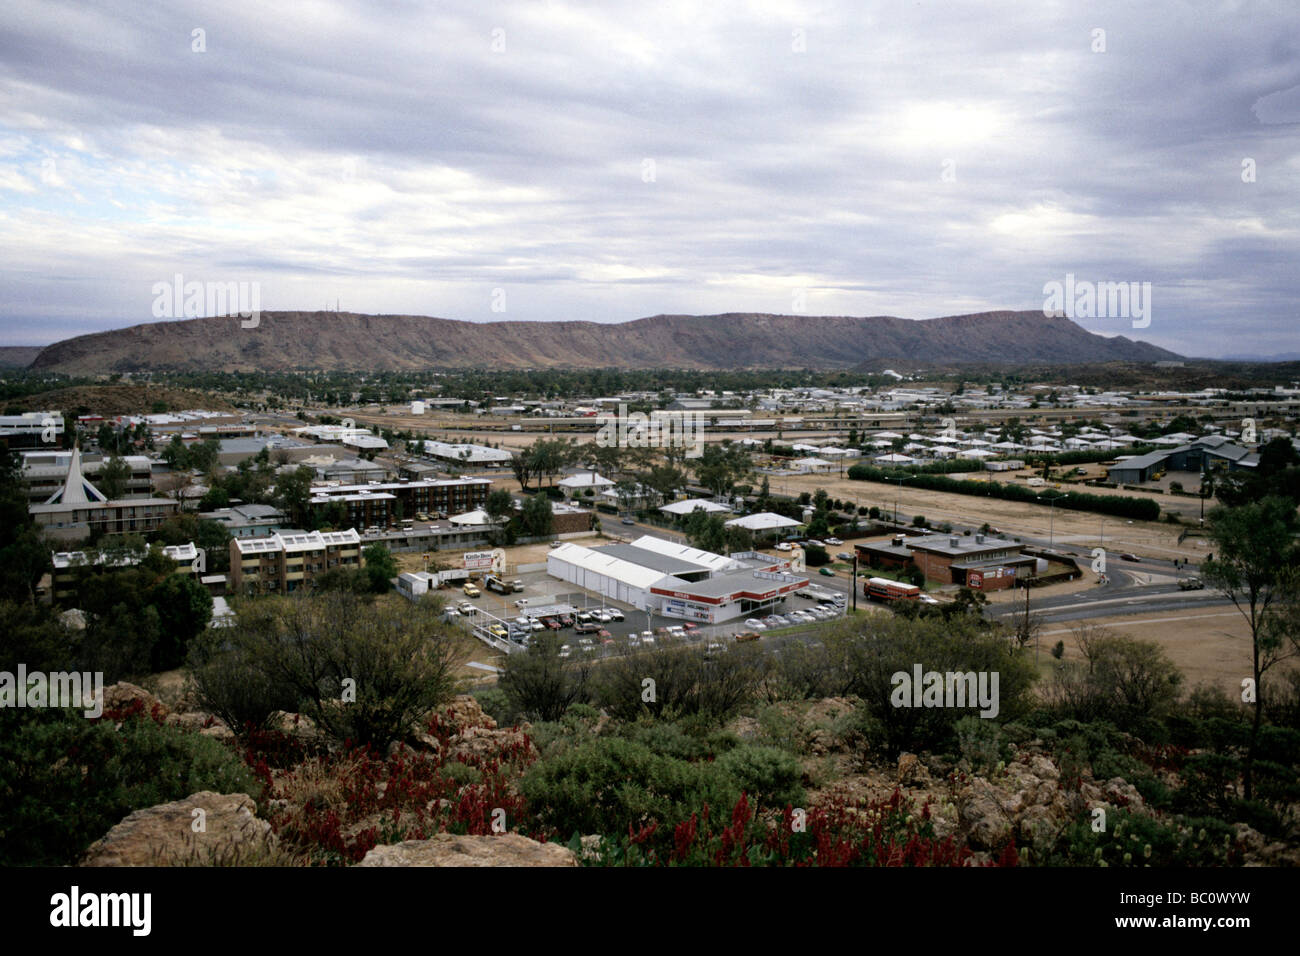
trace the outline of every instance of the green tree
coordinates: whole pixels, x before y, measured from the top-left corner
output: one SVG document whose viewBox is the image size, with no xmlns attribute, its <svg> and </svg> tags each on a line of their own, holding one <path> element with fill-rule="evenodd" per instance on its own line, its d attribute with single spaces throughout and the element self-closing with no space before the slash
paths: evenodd
<svg viewBox="0 0 1300 956">
<path fill-rule="evenodd" d="M 191 467 L 190 462 L 189 450 L 179 433 L 173 435 L 171 439 L 160 455 L 173 471 L 185 470 Z"/>
<path fill-rule="evenodd" d="M 155 671 L 170 670 L 180 666 L 184 660 L 190 642 L 207 628 L 212 616 L 213 600 L 207 589 L 192 575 L 169 574 L 150 593 L 150 601 L 157 610 L 160 626 L 159 640 L 154 645 L 151 662 Z"/>
<path fill-rule="evenodd" d="M 547 536 L 553 533 L 554 523 L 552 507 L 549 499 L 544 495 L 538 494 L 533 496 L 526 501 L 522 510 L 521 521 L 527 534 L 535 536 Z"/>
<path fill-rule="evenodd" d="M 539 634 L 529 645 L 525 652 L 507 655 L 499 685 L 516 711 L 533 720 L 558 721 L 571 705 L 587 699 L 591 668 L 585 659 L 569 661 L 559 656 L 560 639 L 553 634 Z"/>
<path fill-rule="evenodd" d="M 114 456 L 106 461 L 100 469 L 98 487 L 108 500 L 118 500 L 125 496 L 128 483 L 131 477 L 131 468 L 122 457 Z"/>
<path fill-rule="evenodd" d="M 503 489 L 496 489 L 489 493 L 485 502 L 484 509 L 490 520 L 495 524 L 502 524 L 514 514 L 513 498 L 511 494 Z"/>
<path fill-rule="evenodd" d="M 1246 800 L 1252 799 L 1254 762 L 1263 712 L 1263 677 L 1278 661 L 1292 655 L 1280 634 L 1268 624 L 1271 609 L 1286 570 L 1300 562 L 1300 552 L 1294 539 L 1300 526 L 1293 500 L 1269 496 L 1257 502 L 1231 507 L 1217 506 L 1207 517 L 1207 531 L 1216 548 L 1214 555 L 1201 564 L 1201 575 L 1208 585 L 1217 589 L 1229 599 L 1244 617 L 1250 630 L 1252 646 L 1252 669 L 1255 694 L 1250 742 L 1243 768 L 1243 794 Z"/>
<path fill-rule="evenodd" d="M 291 522 L 302 527 L 308 523 L 308 513 L 312 482 L 315 478 L 315 472 L 310 466 L 302 465 L 291 472 L 281 474 L 275 484 L 275 497 L 278 507 L 288 515 Z"/>
<path fill-rule="evenodd" d="M 370 590 L 374 593 L 386 593 L 390 588 L 392 579 L 397 577 L 400 571 L 396 561 L 387 547 L 377 542 L 368 546 L 363 550 L 364 570 L 370 584 Z"/>
</svg>

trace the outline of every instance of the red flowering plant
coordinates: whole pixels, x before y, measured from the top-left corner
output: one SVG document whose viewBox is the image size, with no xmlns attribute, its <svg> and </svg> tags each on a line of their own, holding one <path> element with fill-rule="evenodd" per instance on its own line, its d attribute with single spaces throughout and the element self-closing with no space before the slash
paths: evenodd
<svg viewBox="0 0 1300 956">
<path fill-rule="evenodd" d="M 950 836 L 941 839 L 936 835 L 928 804 L 917 808 L 896 789 L 887 800 L 856 802 L 840 797 L 825 800 L 806 812 L 787 806 L 781 811 L 762 811 L 743 793 L 728 816 L 715 821 L 708 806 L 672 827 L 671 848 L 665 853 L 648 845 L 657 823 L 630 829 L 627 838 L 606 842 L 601 852 L 588 862 L 637 866 L 970 866 L 974 854 L 965 844 Z M 1019 860 L 1012 842 L 988 865 L 1015 866 Z"/>
<path fill-rule="evenodd" d="M 458 729 L 446 714 L 433 716 L 426 731 L 433 740 L 425 753 L 397 747 L 387 757 L 368 747 L 346 746 L 339 752 L 312 756 L 289 770 L 272 773 L 263 757 L 249 749 L 245 759 L 267 786 L 268 819 L 282 843 L 317 865 L 347 865 L 359 862 L 374 845 L 428 838 L 438 832 L 482 835 L 496 832 L 494 825 L 500 820 L 507 828 L 541 838 L 521 796 L 512 784 L 537 755 L 530 738 L 516 730 L 476 737 L 474 749 L 459 748 L 454 738 Z"/>
</svg>

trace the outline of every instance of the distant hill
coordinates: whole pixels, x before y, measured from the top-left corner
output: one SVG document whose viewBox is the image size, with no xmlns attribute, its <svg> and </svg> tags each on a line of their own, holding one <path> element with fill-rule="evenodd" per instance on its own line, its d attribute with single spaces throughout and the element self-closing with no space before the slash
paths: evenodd
<svg viewBox="0 0 1300 956">
<path fill-rule="evenodd" d="M 868 368 L 881 361 L 908 360 L 913 364 L 1028 363 L 1064 364 L 1179 359 L 1175 353 L 1121 336 L 1111 338 L 1091 333 L 1064 317 L 1045 317 L 1041 311 L 1000 311 L 916 321 L 892 317 L 809 316 L 738 313 L 702 316 L 662 315 L 621 323 L 509 321 L 478 323 L 430 317 L 321 312 L 262 312 L 258 328 L 244 329 L 238 316 L 145 324 L 72 338 L 45 347 L 31 367 L 73 374 L 159 370 L 391 370 L 432 367 L 455 368 L 629 367 L 678 368 Z"/>
<path fill-rule="evenodd" d="M 26 410 L 57 410 L 72 414 L 91 413 L 108 416 L 148 413 L 158 404 L 173 412 L 194 409 L 231 412 L 238 410 L 228 401 L 204 392 L 156 384 L 106 384 L 96 385 L 70 386 L 23 397 L 21 401 L 13 403 Z"/>
<path fill-rule="evenodd" d="M 32 363 L 45 346 L 0 346 L 0 368 L 26 368 Z"/>
</svg>

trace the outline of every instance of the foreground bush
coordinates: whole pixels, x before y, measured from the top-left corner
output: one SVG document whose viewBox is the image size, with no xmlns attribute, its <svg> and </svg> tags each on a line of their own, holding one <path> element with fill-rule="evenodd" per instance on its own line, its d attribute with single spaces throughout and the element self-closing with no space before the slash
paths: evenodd
<svg viewBox="0 0 1300 956">
<path fill-rule="evenodd" d="M 3 712 L 0 728 L 0 865 L 73 865 L 89 846 L 132 811 L 183 798 L 195 792 L 245 793 L 257 799 L 261 788 L 233 751 L 215 739 L 161 724 L 144 713 L 119 714 L 107 712 L 99 719 L 87 719 L 80 710 L 45 709 Z"/>
</svg>

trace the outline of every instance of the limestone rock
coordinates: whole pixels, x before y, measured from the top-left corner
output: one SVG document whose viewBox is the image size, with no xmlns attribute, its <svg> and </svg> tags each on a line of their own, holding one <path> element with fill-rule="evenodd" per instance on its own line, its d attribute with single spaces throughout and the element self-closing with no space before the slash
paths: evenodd
<svg viewBox="0 0 1300 956">
<path fill-rule="evenodd" d="M 220 794 L 203 790 L 177 801 L 134 811 L 89 848 L 81 861 L 82 866 L 129 866 L 210 865 L 216 862 L 237 862 L 241 854 L 274 846 L 275 839 L 269 823 L 256 817 L 254 800 L 244 794 Z M 194 832 L 197 819 L 203 819 L 203 832 Z M 197 808 L 205 811 L 201 818 L 194 813 Z"/>
<path fill-rule="evenodd" d="M 139 701 L 143 708 L 142 713 L 145 717 L 151 715 L 156 707 L 159 713 L 165 716 L 168 710 L 159 698 L 137 685 L 127 682 L 118 682 L 103 689 L 103 707 L 105 712 L 129 710 L 135 702 Z"/>
<path fill-rule="evenodd" d="M 456 835 L 443 833 L 426 840 L 414 840 L 392 845 L 377 846 L 370 850 L 358 865 L 362 867 L 493 867 L 500 866 L 523 867 L 569 867 L 579 865 L 576 856 L 565 847 L 557 844 L 543 844 L 518 834 L 505 834 L 485 836 Z"/>
<path fill-rule="evenodd" d="M 1002 806 L 1008 795 L 982 778 L 975 778 L 964 793 L 960 809 L 960 820 L 967 830 L 972 847 L 992 850 L 1003 846 L 1012 833 L 1011 821 Z"/>
</svg>

